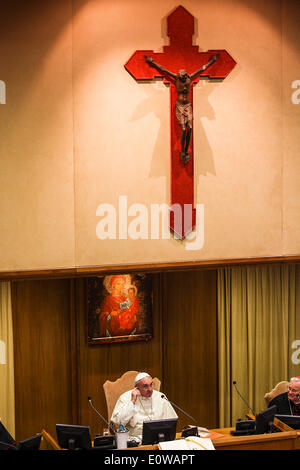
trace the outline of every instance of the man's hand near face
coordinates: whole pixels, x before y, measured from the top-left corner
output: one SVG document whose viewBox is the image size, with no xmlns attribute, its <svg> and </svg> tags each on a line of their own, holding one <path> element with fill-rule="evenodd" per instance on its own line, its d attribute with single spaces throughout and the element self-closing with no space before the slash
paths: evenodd
<svg viewBox="0 0 300 470">
<path fill-rule="evenodd" d="M 141 394 L 138 388 L 136 386 L 132 391 L 131 396 L 131 400 L 135 405 L 138 396 L 141 396 Z"/>
</svg>

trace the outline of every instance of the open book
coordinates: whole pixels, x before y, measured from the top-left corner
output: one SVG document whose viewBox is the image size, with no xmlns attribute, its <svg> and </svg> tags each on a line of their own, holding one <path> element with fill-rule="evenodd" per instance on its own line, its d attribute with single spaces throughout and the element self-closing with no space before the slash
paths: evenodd
<svg viewBox="0 0 300 470">
<path fill-rule="evenodd" d="M 160 442 L 157 447 L 161 450 L 215 450 L 214 446 L 210 438 L 203 438 L 195 436 L 190 436 L 183 439 L 179 439 L 171 441 Z"/>
</svg>

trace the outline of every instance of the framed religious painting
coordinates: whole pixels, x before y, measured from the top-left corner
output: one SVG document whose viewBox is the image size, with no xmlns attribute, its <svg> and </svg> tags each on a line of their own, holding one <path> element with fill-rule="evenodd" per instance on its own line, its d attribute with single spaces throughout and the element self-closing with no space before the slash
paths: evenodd
<svg viewBox="0 0 300 470">
<path fill-rule="evenodd" d="M 153 302 L 152 281 L 152 276 L 149 274 L 139 273 L 137 274 L 119 274 L 87 278 L 86 282 L 87 302 L 87 332 L 89 345 L 97 344 L 112 343 L 135 341 L 149 341 L 152 337 L 152 306 Z"/>
</svg>

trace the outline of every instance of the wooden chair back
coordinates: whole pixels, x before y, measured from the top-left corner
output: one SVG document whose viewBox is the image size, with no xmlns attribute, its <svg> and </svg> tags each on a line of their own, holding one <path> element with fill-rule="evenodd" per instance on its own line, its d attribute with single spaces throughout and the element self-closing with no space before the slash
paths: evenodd
<svg viewBox="0 0 300 470">
<path fill-rule="evenodd" d="M 281 381 L 269 392 L 264 395 L 264 399 L 265 399 L 267 405 L 278 395 L 279 395 L 288 391 L 289 383 L 289 381 Z"/>
</svg>

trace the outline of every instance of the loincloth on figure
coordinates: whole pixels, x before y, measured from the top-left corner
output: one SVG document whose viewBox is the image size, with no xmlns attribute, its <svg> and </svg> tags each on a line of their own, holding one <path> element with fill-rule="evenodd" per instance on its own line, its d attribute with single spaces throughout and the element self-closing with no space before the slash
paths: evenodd
<svg viewBox="0 0 300 470">
<path fill-rule="evenodd" d="M 187 126 L 192 129 L 193 120 L 193 116 L 191 103 L 182 104 L 177 101 L 175 106 L 176 116 L 177 119 L 179 123 L 183 130 L 185 130 L 186 126 Z"/>
</svg>

